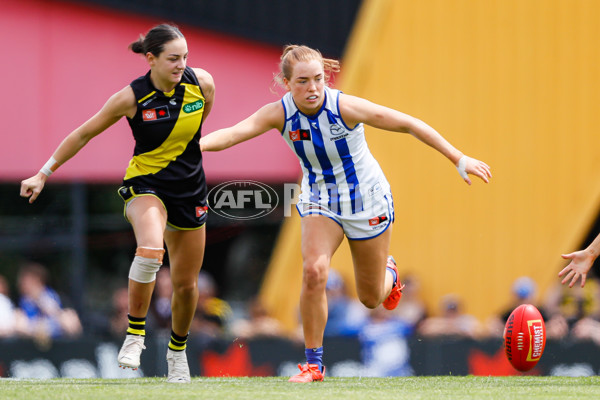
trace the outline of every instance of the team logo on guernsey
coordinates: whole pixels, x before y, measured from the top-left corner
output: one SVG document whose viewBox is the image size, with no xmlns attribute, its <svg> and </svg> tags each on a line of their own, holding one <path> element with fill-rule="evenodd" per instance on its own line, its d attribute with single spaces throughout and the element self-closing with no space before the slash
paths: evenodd
<svg viewBox="0 0 600 400">
<path fill-rule="evenodd" d="M 305 129 L 300 129 L 293 131 L 289 131 L 289 134 L 290 140 L 294 142 L 302 140 L 310 141 L 311 139 L 311 135 L 309 130 Z"/>
<path fill-rule="evenodd" d="M 186 113 L 191 113 L 195 111 L 197 111 L 203 108 L 204 104 L 203 100 L 200 99 L 192 103 L 187 104 L 183 106 L 183 111 Z"/>
<path fill-rule="evenodd" d="M 144 121 L 151 121 L 169 118 L 170 116 L 169 111 L 167 106 L 161 106 L 156 108 L 143 110 L 142 113 L 142 117 Z"/>
<path fill-rule="evenodd" d="M 369 219 L 369 226 L 375 226 L 380 224 L 383 222 L 387 221 L 388 217 L 384 214 L 380 215 L 380 216 Z"/>
</svg>

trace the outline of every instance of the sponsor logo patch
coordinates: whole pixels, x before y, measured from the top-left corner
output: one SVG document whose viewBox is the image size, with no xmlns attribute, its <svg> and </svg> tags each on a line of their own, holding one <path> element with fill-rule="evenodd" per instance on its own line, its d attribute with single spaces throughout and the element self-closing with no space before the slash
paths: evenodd
<svg viewBox="0 0 600 400">
<path fill-rule="evenodd" d="M 200 110 L 204 107 L 204 101 L 200 99 L 192 103 L 186 104 L 183 107 L 183 111 L 186 113 L 191 113 Z"/>
<path fill-rule="evenodd" d="M 345 138 L 349 136 L 348 132 L 341 126 L 336 123 L 334 123 L 330 125 L 330 132 L 331 134 L 330 141 L 337 141 Z"/>
<path fill-rule="evenodd" d="M 195 213 L 197 218 L 200 218 L 206 214 L 208 208 L 207 206 L 201 207 L 203 206 L 197 206 L 195 209 Z"/>
<path fill-rule="evenodd" d="M 343 134 L 347 131 L 339 125 L 337 124 L 332 124 L 330 127 L 331 134 L 335 136 L 338 136 Z"/>
<path fill-rule="evenodd" d="M 142 111 L 142 117 L 144 121 L 151 121 L 169 118 L 170 114 L 167 106 L 163 106 L 151 109 L 146 109 Z"/>
<path fill-rule="evenodd" d="M 145 121 L 149 121 L 156 120 L 156 110 L 154 109 L 148 109 L 142 111 L 143 120 Z"/>
<path fill-rule="evenodd" d="M 381 215 L 370 219 L 369 220 L 369 226 L 375 226 L 380 224 L 383 222 L 387 221 L 388 217 L 384 214 Z"/>
<path fill-rule="evenodd" d="M 294 142 L 302 140 L 310 141 L 311 139 L 311 135 L 309 130 L 303 129 L 299 129 L 294 131 L 289 131 L 289 134 L 290 140 Z"/>
</svg>

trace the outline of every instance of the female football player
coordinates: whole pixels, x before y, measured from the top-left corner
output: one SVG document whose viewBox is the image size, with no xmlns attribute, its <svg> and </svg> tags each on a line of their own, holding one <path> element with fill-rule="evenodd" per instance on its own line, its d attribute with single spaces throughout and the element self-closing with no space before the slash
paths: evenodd
<svg viewBox="0 0 600 400">
<path fill-rule="evenodd" d="M 394 309 L 400 300 L 402 285 L 399 280 L 397 267 L 392 257 L 388 257 L 394 211 L 390 187 L 379 165 L 369 151 L 364 135 L 364 124 L 380 129 L 411 134 L 447 157 L 457 168 L 464 181 L 471 185 L 469 174 L 473 174 L 487 183 L 491 175 L 490 168 L 485 163 L 466 156 L 449 143 L 435 130 L 418 119 L 360 98 L 342 93 L 326 86 L 331 73 L 339 71 L 339 61 L 323 58 L 319 52 L 306 46 L 289 45 L 285 48 L 281 57 L 279 81 L 287 91 L 281 100 L 265 105 L 248 118 L 231 127 L 219 130 L 201 139 L 201 151 L 219 151 L 257 136 L 271 129 L 277 129 L 299 159 L 303 173 L 302 188 L 297 208 L 301 216 L 303 268 L 303 279 L 300 303 L 307 362 L 290 382 L 307 382 L 323 380 L 325 369 L 322 364 L 324 330 L 327 320 L 326 285 L 331 258 L 345 237 L 349 240 L 354 266 L 358 297 L 367 308 L 374 308 L 381 304 L 388 309 Z"/>
<path fill-rule="evenodd" d="M 204 70 L 187 66 L 188 49 L 186 39 L 176 26 L 162 24 L 152 28 L 149 32 L 130 45 L 131 50 L 144 56 L 149 66 L 149 71 L 110 97 L 98 113 L 68 135 L 58 147 L 50 159 L 36 175 L 22 182 L 20 194 L 34 202 L 42 190 L 47 179 L 57 168 L 71 158 L 91 140 L 122 118 L 126 116 L 136 142 L 133 156 L 126 171 L 119 193 L 125 203 L 124 215 L 134 229 L 137 248 L 129 273 L 129 326 L 125 340 L 118 356 L 120 366 L 136 369 L 140 364 L 140 355 L 144 348 L 145 324 L 156 275 L 162 263 L 165 242 L 169 254 L 171 277 L 173 287 L 172 306 L 172 330 L 167 352 L 168 382 L 190 382 L 190 376 L 185 350 L 188 333 L 194 315 L 198 297 L 197 280 L 204 256 L 207 189 L 199 144 L 201 128 L 213 105 L 215 88 L 211 75 Z"/>
</svg>

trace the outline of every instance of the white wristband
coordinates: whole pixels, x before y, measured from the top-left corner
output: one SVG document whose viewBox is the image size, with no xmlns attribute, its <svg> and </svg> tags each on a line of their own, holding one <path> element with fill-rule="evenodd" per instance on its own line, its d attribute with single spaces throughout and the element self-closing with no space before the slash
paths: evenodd
<svg viewBox="0 0 600 400">
<path fill-rule="evenodd" d="M 468 175 L 466 171 L 466 166 L 468 157 L 465 155 L 463 155 L 459 160 L 457 168 L 459 174 L 463 179 L 467 179 L 468 177 Z"/>
<path fill-rule="evenodd" d="M 39 171 L 49 177 L 58 167 L 59 165 L 56 160 L 52 156 Z"/>
</svg>

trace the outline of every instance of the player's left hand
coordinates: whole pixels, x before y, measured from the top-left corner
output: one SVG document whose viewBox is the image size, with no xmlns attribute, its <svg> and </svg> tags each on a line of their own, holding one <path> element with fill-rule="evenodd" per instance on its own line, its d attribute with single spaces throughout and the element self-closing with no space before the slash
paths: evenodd
<svg viewBox="0 0 600 400">
<path fill-rule="evenodd" d="M 483 180 L 485 183 L 489 183 L 489 180 L 492 176 L 490 167 L 484 162 L 464 155 L 459 161 L 456 167 L 460 175 L 467 184 L 471 185 L 471 181 L 468 175 L 471 174 L 476 176 Z"/>
</svg>

